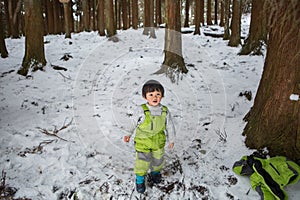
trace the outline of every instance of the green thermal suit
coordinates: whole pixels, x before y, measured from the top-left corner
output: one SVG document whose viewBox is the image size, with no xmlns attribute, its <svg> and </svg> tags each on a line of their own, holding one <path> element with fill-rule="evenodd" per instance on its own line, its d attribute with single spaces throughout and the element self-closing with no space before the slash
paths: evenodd
<svg viewBox="0 0 300 200">
<path fill-rule="evenodd" d="M 145 117 L 143 122 L 137 126 L 135 138 L 134 138 L 136 153 L 136 161 L 134 171 L 136 175 L 142 176 L 146 175 L 150 167 L 152 171 L 160 172 L 163 167 L 164 163 L 164 157 L 163 159 L 164 152 L 164 148 L 166 141 L 165 128 L 166 130 L 166 118 L 168 110 L 166 106 L 162 106 L 162 110 L 161 115 L 151 115 L 151 114 L 146 104 L 141 104 L 144 111 Z"/>
</svg>

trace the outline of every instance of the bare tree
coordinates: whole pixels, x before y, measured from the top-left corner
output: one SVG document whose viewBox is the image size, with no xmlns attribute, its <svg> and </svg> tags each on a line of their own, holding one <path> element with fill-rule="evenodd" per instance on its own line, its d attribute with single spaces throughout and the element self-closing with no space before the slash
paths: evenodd
<svg viewBox="0 0 300 200">
<path fill-rule="evenodd" d="M 233 14 L 231 24 L 231 32 L 230 39 L 228 45 L 233 47 L 237 47 L 241 42 L 241 0 L 233 0 Z"/>
<path fill-rule="evenodd" d="M 162 67 L 157 73 L 165 72 L 170 78 L 174 82 L 179 74 L 180 73 L 187 73 L 188 71 L 185 65 L 184 60 L 182 56 L 182 48 L 181 27 L 180 4 L 180 2 L 175 0 L 166 0 L 166 21 L 167 19 L 165 34 L 165 50 L 164 48 L 165 55 Z"/>
<path fill-rule="evenodd" d="M 224 26 L 224 34 L 223 39 L 225 40 L 229 40 L 230 38 L 230 31 L 229 20 L 230 16 L 229 18 L 230 14 L 230 0 L 224 0 L 224 8 L 225 12 L 224 15 L 225 13 L 224 19 L 225 17 Z"/>
<path fill-rule="evenodd" d="M 263 44 L 267 42 L 267 25 L 266 20 L 267 18 L 266 14 L 266 10 L 262 8 L 264 8 L 265 0 L 252 0 L 251 20 L 249 34 L 239 54 L 242 55 L 246 55 L 251 53 L 255 55 L 260 55 L 262 54 L 261 49 L 263 45 Z"/>
<path fill-rule="evenodd" d="M 185 16 L 184 27 L 189 27 L 189 14 L 190 4 L 190 0 L 186 0 L 185 3 Z"/>
<path fill-rule="evenodd" d="M 212 11 L 211 0 L 207 0 L 207 19 L 206 17 L 207 21 L 207 25 L 212 25 L 213 24 L 212 21 L 211 15 Z"/>
<path fill-rule="evenodd" d="M 115 21 L 114 14 L 114 9 L 113 0 L 105 0 L 105 21 L 106 31 L 106 35 L 107 37 L 111 37 L 115 35 L 116 35 Z"/>
<path fill-rule="evenodd" d="M 133 29 L 137 29 L 138 27 L 138 0 L 132 0 L 132 5 L 131 3 L 132 9 L 132 27 Z"/>
<path fill-rule="evenodd" d="M 245 117 L 247 123 L 243 133 L 246 137 L 246 146 L 257 149 L 267 148 L 271 156 L 279 155 L 286 156 L 300 164 L 300 106 L 299 101 L 300 87 L 299 83 L 300 77 L 300 39 L 299 34 L 300 20 L 299 16 L 300 10 L 300 0 L 271 0 L 269 7 L 270 11 L 269 24 L 270 28 L 266 59 L 263 72 L 253 106 L 250 111 Z"/>
<path fill-rule="evenodd" d="M 201 4 L 200 0 L 195 0 L 195 17 L 194 15 L 195 21 L 195 28 L 194 35 L 198 35 L 202 34 L 200 32 L 200 8 Z"/>
<path fill-rule="evenodd" d="M 42 6 L 41 0 L 24 0 L 25 8 L 25 54 L 23 59 L 22 66 L 18 71 L 18 74 L 22 75 L 27 76 L 29 69 L 33 69 L 31 71 L 42 70 L 45 65 L 46 65 L 46 61 L 44 51 L 44 43 L 43 39 L 44 31 L 43 25 Z"/>
<path fill-rule="evenodd" d="M 71 38 L 71 34 L 70 27 L 71 27 L 70 22 L 71 24 L 70 20 L 70 16 L 69 18 L 70 12 L 70 8 L 69 10 L 70 5 L 70 1 L 68 0 L 61 0 L 59 1 L 63 4 L 64 10 L 64 15 L 65 27 L 64 25 L 65 29 L 65 38 Z"/>
<path fill-rule="evenodd" d="M 8 53 L 5 42 L 4 29 L 2 18 L 3 18 L 2 16 L 3 14 L 2 3 L 0 3 L 0 28 L 1 26 L 0 35 L 0 53 L 2 58 L 4 58 L 8 57 Z"/>
<path fill-rule="evenodd" d="M 105 36 L 105 22 L 104 20 L 105 16 L 104 11 L 104 7 L 105 5 L 104 0 L 98 0 L 97 17 L 97 22 L 98 32 L 100 36 Z"/>
</svg>

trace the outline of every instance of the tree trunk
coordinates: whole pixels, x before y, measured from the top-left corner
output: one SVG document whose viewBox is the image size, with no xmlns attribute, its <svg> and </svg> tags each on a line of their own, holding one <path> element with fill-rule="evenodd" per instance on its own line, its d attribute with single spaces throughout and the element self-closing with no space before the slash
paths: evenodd
<svg viewBox="0 0 300 200">
<path fill-rule="evenodd" d="M 154 26 L 154 0 L 150 0 L 149 5 L 150 13 L 149 11 L 150 25 L 150 30 L 149 28 L 150 34 L 150 38 L 156 38 L 156 36 Z"/>
<path fill-rule="evenodd" d="M 267 147 L 268 151 L 271 156 L 279 155 L 288 157 L 300 164 L 300 102 L 299 98 L 291 98 L 292 93 L 297 97 L 300 93 L 300 86 L 299 82 L 300 78 L 300 29 L 299 31 L 300 23 L 299 17 L 300 9 L 300 1 L 296 0 L 276 0 L 275 5 L 270 6 L 272 12 L 270 16 L 270 30 L 266 58 L 263 73 L 254 102 L 254 104 L 252 108 L 245 118 L 247 123 L 243 133 L 246 137 L 246 145 L 251 148 L 260 149 Z"/>
<path fill-rule="evenodd" d="M 231 28 L 231 34 L 230 38 L 229 43 L 228 45 L 232 47 L 238 47 L 241 42 L 241 35 L 240 37 L 241 30 L 240 25 L 241 27 L 241 6 L 240 1 L 242 0 L 233 0 L 233 12 Z"/>
<path fill-rule="evenodd" d="M 8 53 L 5 42 L 4 28 L 2 19 L 3 19 L 2 15 L 3 15 L 2 9 L 2 5 L 0 2 L 0 29 L 1 27 L 0 32 L 0 53 L 2 58 L 4 58 L 8 57 Z"/>
<path fill-rule="evenodd" d="M 8 5 L 9 15 L 8 15 L 10 23 L 11 33 L 12 38 L 18 38 L 20 37 L 19 22 L 19 15 L 21 8 L 22 1 L 20 0 L 16 0 L 14 1 L 8 1 Z"/>
<path fill-rule="evenodd" d="M 144 0 L 144 26 L 143 35 L 149 35 L 150 29 L 150 10 L 149 5 L 150 7 L 150 1 L 153 1 L 151 0 Z"/>
<path fill-rule="evenodd" d="M 211 0 L 207 0 L 207 25 L 212 25 L 212 21 L 211 14 L 212 10 L 211 5 Z"/>
<path fill-rule="evenodd" d="M 266 14 L 266 10 L 262 9 L 264 6 L 265 0 L 252 0 L 251 20 L 249 34 L 248 38 L 245 41 L 245 43 L 242 48 L 239 54 L 242 55 L 247 55 L 251 53 L 254 55 L 262 55 L 261 48 L 263 44 L 267 42 L 267 33 Z"/>
<path fill-rule="evenodd" d="M 159 72 L 165 72 L 174 83 L 178 78 L 179 73 L 187 73 L 188 71 L 185 65 L 184 60 L 182 56 L 182 48 L 181 27 L 180 4 L 180 2 L 176 0 L 166 0 L 166 21 L 167 19 L 165 34 L 165 50 L 164 48 L 165 55 L 163 63 L 162 68 Z"/>
<path fill-rule="evenodd" d="M 43 37 L 44 31 L 43 24 L 42 7 L 41 0 L 24 0 L 25 12 L 25 55 L 23 59 L 22 66 L 18 71 L 18 74 L 22 75 L 27 76 L 29 69 L 32 68 L 32 71 L 41 70 L 46 65 L 46 61 L 44 51 L 44 44 Z"/>
<path fill-rule="evenodd" d="M 69 4 L 70 6 L 69 2 L 67 3 L 63 3 L 64 11 L 64 18 L 65 24 L 64 22 L 65 27 L 64 25 L 65 29 L 65 38 L 71 38 L 70 23 L 70 19 L 69 14 L 70 16 L 69 9 Z"/>
<path fill-rule="evenodd" d="M 205 22 L 204 18 L 205 10 L 204 12 L 205 3 L 204 5 L 204 0 L 200 0 L 200 22 L 203 26 Z"/>
<path fill-rule="evenodd" d="M 195 0 L 195 17 L 194 15 L 195 21 L 195 28 L 194 35 L 198 35 L 202 34 L 200 32 L 200 5 L 201 7 L 200 2 L 200 0 Z"/>
<path fill-rule="evenodd" d="M 53 5 L 53 9 L 54 25 L 54 32 L 55 34 L 59 34 L 61 33 L 60 26 L 60 10 L 59 12 L 60 6 L 58 0 L 53 0 L 52 5 Z"/>
<path fill-rule="evenodd" d="M 161 0 L 156 0 L 156 10 L 155 14 L 156 18 L 155 16 L 157 26 L 160 26 L 158 25 L 162 24 L 162 17 L 161 8 L 162 4 Z"/>
<path fill-rule="evenodd" d="M 127 3 L 128 4 L 127 0 L 122 0 L 121 3 L 122 1 L 121 5 L 122 9 L 122 14 L 123 30 L 127 30 L 129 28 L 128 19 L 129 18 L 128 15 L 128 7 Z"/>
<path fill-rule="evenodd" d="M 106 31 L 106 35 L 107 37 L 111 37 L 115 35 L 116 35 L 116 31 L 114 17 L 114 9 L 113 0 L 105 0 L 105 17 L 106 17 L 105 21 Z"/>
<path fill-rule="evenodd" d="M 82 2 L 82 6 L 83 22 L 83 30 L 86 31 L 91 31 L 90 26 L 90 13 L 89 0 L 84 0 L 80 2 Z"/>
<path fill-rule="evenodd" d="M 213 5 L 215 5 L 214 18 L 214 24 L 217 25 L 218 23 L 218 0 L 215 0 L 215 4 Z"/>
<path fill-rule="evenodd" d="M 98 9 L 97 18 L 98 32 L 100 36 L 105 36 L 105 24 L 104 20 L 105 16 L 104 13 L 104 9 L 105 3 L 104 5 L 104 0 L 98 0 Z"/>
<path fill-rule="evenodd" d="M 189 12 L 190 4 L 190 0 L 186 0 L 185 7 L 185 18 L 184 27 L 189 27 Z"/>
<path fill-rule="evenodd" d="M 46 1 L 46 12 L 47 28 L 47 33 L 49 34 L 53 34 L 54 32 L 54 22 L 53 7 L 53 1 L 47 0 Z"/>
<path fill-rule="evenodd" d="M 220 4 L 221 2 L 220 15 L 220 21 L 219 26 L 223 27 L 224 25 L 224 16 L 225 14 L 224 13 L 225 9 L 224 4 L 224 0 L 221 0 Z"/>
<path fill-rule="evenodd" d="M 132 7 L 132 27 L 133 29 L 137 29 L 138 27 L 138 0 L 132 0 L 132 5 L 131 3 Z"/>
<path fill-rule="evenodd" d="M 229 40 L 230 38 L 230 33 L 229 20 L 230 16 L 229 18 L 230 12 L 230 0 L 224 0 L 224 8 L 225 14 L 224 19 L 225 17 L 224 26 L 224 33 L 223 40 Z"/>
</svg>

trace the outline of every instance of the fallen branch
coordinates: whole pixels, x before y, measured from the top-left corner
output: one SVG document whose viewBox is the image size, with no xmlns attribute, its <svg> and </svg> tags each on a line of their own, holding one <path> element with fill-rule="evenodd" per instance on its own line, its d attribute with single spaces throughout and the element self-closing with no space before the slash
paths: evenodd
<svg viewBox="0 0 300 200">
<path fill-rule="evenodd" d="M 66 77 L 65 75 L 60 72 L 58 72 L 64 79 L 64 81 L 65 83 L 65 79 L 71 80 L 71 77 L 70 76 Z"/>
<path fill-rule="evenodd" d="M 22 157 L 26 157 L 26 154 L 38 154 L 36 153 L 40 154 L 42 153 L 43 147 L 55 141 L 56 143 L 57 141 L 57 139 L 53 140 L 47 140 L 42 142 L 37 146 L 32 147 L 34 148 L 27 148 L 23 151 L 19 152 L 18 155 Z"/>
<path fill-rule="evenodd" d="M 59 132 L 69 127 L 72 123 L 73 119 L 67 124 L 66 123 L 66 119 L 64 122 L 63 126 L 60 128 L 58 130 L 56 126 L 54 126 L 54 130 L 53 131 L 49 131 L 45 129 L 38 127 L 36 127 L 40 132 L 50 136 L 53 136 L 58 138 L 64 141 L 69 142 L 69 141 L 59 136 L 58 135 Z M 74 141 L 70 141 L 73 142 L 74 144 Z"/>
<path fill-rule="evenodd" d="M 226 142 L 227 140 L 227 134 L 225 128 L 223 133 L 222 131 L 221 133 L 220 129 L 219 129 L 215 131 L 216 133 L 219 137 L 221 141 Z"/>
</svg>

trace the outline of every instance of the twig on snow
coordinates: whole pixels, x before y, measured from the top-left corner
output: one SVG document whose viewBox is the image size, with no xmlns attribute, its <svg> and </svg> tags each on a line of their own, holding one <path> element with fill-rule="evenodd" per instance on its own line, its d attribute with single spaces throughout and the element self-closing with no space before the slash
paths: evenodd
<svg viewBox="0 0 300 200">
<path fill-rule="evenodd" d="M 225 127 L 223 132 L 219 131 L 221 130 L 219 129 L 215 131 L 216 133 L 219 137 L 221 141 L 226 142 L 227 140 L 227 134 L 225 129 Z"/>
<path fill-rule="evenodd" d="M 54 126 L 54 130 L 53 131 L 49 131 L 45 129 L 38 127 L 36 127 L 40 132 L 50 136 L 53 136 L 58 138 L 64 141 L 69 142 L 69 141 L 59 136 L 58 137 L 58 133 L 64 129 L 68 128 L 72 123 L 73 119 L 71 120 L 70 121 L 70 122 L 66 124 L 66 119 L 64 122 L 63 126 L 60 128 L 58 130 L 56 126 Z M 74 144 L 74 141 L 70 141 L 73 142 Z"/>
</svg>

